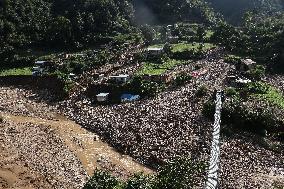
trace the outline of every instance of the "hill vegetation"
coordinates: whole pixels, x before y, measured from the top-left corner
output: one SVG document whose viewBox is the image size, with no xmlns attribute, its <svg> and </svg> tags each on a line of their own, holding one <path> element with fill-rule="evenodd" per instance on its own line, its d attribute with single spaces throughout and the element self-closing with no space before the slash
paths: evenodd
<svg viewBox="0 0 284 189">
<path fill-rule="evenodd" d="M 193 0 L 189 1 L 185 0 L 162 0 L 164 1 L 156 0 L 133 0 L 133 4 L 136 11 L 135 14 L 137 23 L 142 24 L 163 24 L 179 22 L 202 23 L 211 24 L 209 23 L 214 23 L 217 21 L 215 13 L 213 9 L 209 7 L 205 1 L 201 0 Z"/>
<path fill-rule="evenodd" d="M 268 0 L 262 1 L 264 0 L 231 0 L 206 0 L 216 11 L 221 13 L 228 22 L 234 24 L 239 24 L 241 23 L 241 19 L 247 11 L 254 11 L 254 12 L 270 14 L 279 11 L 283 11 L 284 9 L 284 2 L 280 0 Z"/>
<path fill-rule="evenodd" d="M 130 24 L 133 18 L 133 10 L 132 6 L 128 1 L 114 0 L 110 0 L 102 1 L 98 0 L 92 1 L 81 1 L 51 0 L 47 1 L 39 0 L 30 0 L 26 1 L 16 0 L 0 0 L 0 39 L 2 44 L 0 48 L 0 52 L 1 64 L 9 65 L 13 62 L 18 65 L 20 61 L 22 65 L 29 62 L 29 59 L 36 54 L 26 49 L 36 49 L 37 52 L 41 51 L 45 52 L 51 48 L 56 49 L 65 48 L 70 49 L 79 48 L 90 44 L 94 45 L 103 42 L 111 41 L 109 38 L 120 34 L 130 33 L 133 29 Z M 20 57 L 25 57 L 24 59 Z"/>
</svg>

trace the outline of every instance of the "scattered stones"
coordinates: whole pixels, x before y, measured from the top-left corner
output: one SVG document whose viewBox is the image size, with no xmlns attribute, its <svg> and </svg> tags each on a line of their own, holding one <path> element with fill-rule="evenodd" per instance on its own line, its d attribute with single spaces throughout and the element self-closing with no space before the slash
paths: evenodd
<svg viewBox="0 0 284 189">
<path fill-rule="evenodd" d="M 107 106 L 94 106 L 90 105 L 91 100 L 78 91 L 74 92 L 69 99 L 53 106 L 50 102 L 53 100 L 47 91 L 41 92 L 11 87 L 1 87 L 0 96 L 0 110 L 16 115 L 33 116 L 56 120 L 57 118 L 46 113 L 52 111 L 60 111 L 84 127 L 96 133 L 102 140 L 106 141 L 122 153 L 130 155 L 139 161 L 152 167 L 158 167 L 176 156 L 184 156 L 208 162 L 209 158 L 213 122 L 208 121 L 202 114 L 203 103 L 209 98 L 211 93 L 222 85 L 227 73 L 234 69 L 231 65 L 224 63 L 219 53 L 208 55 L 207 59 L 198 61 L 195 65 L 184 65 L 177 67 L 172 71 L 195 71 L 197 67 L 202 70 L 207 69 L 206 73 L 199 75 L 186 85 L 177 89 L 169 89 L 153 98 L 141 100 L 137 102 Z M 252 141 L 252 137 L 248 135 L 235 135 L 229 138 L 221 136 L 220 188 L 273 188 L 272 175 L 277 184 L 284 183 L 283 178 L 284 163 L 282 154 L 265 149 Z M 12 124 L 8 126 L 16 129 L 0 132 L 0 140 L 12 143 L 21 150 L 21 157 L 28 158 L 27 164 L 37 171 L 46 172 L 46 177 L 56 188 L 75 187 L 80 187 L 83 180 L 81 173 L 74 171 L 78 162 L 72 159 L 72 155 L 62 147 L 60 139 L 48 129 L 36 130 L 31 129 L 31 125 L 20 125 L 27 129 L 22 129 Z M 134 71 L 140 66 L 136 65 L 121 66 L 109 72 L 109 74 Z M 203 98 L 197 98 L 195 94 L 198 88 L 205 85 L 210 92 Z M 65 178 L 61 181 L 58 181 L 52 177 L 57 173 Z M 44 145 L 50 143 L 57 148 L 51 151 L 50 147 Z M 38 140 L 40 145 L 32 145 L 31 140 Z M 200 189 L 204 186 L 205 178 L 199 182 Z M 63 169 L 52 168 L 51 164 L 57 164 Z M 17 141 L 20 135 L 26 139 L 21 142 Z M 106 159 L 101 159 L 104 163 L 108 166 Z M 47 133 L 53 137 L 45 138 Z M 2 133 L 8 133 L 4 139 Z M 69 183 L 72 177 L 73 187 Z M 66 161 L 60 160 L 63 155 Z M 99 140 L 95 136 L 93 140 Z M 42 161 L 40 157 L 47 160 Z"/>
</svg>

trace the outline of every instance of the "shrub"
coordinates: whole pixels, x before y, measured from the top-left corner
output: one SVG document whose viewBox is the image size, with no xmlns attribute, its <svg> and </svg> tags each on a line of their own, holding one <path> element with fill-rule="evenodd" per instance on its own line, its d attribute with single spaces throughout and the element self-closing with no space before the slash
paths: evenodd
<svg viewBox="0 0 284 189">
<path fill-rule="evenodd" d="M 198 162 L 194 162 L 188 159 L 184 158 L 179 158 L 169 163 L 158 171 L 156 187 L 154 188 L 163 189 L 177 189 L 192 188 L 196 183 L 196 178 L 201 175 L 200 174 L 204 172 L 205 168 L 205 164 Z"/>
<path fill-rule="evenodd" d="M 215 104 L 213 100 L 211 100 L 207 101 L 206 103 L 204 103 L 202 111 L 203 115 L 211 119 L 213 119 L 215 110 Z"/>
<path fill-rule="evenodd" d="M 226 96 L 233 96 L 237 94 L 237 93 L 236 89 L 232 87 L 227 87 L 229 88 L 226 88 L 225 92 Z"/>
<path fill-rule="evenodd" d="M 206 86 L 204 85 L 200 87 L 199 88 L 196 93 L 197 98 L 198 97 L 202 97 L 205 96 L 208 92 L 208 90 Z"/>
<path fill-rule="evenodd" d="M 183 73 L 183 74 L 178 75 L 175 80 L 175 84 L 178 86 L 185 84 L 186 82 L 191 80 L 193 78 L 191 76 Z"/>
<path fill-rule="evenodd" d="M 131 82 L 127 85 L 128 91 L 133 92 L 139 94 L 143 96 L 155 96 L 155 95 L 163 90 L 164 90 L 164 85 L 160 84 L 160 83 L 144 80 L 140 77 L 134 77 Z"/>
<path fill-rule="evenodd" d="M 265 83 L 258 82 L 254 82 L 252 83 L 248 86 L 248 88 L 249 92 L 259 94 L 266 94 L 269 88 L 270 87 L 264 84 Z"/>
<path fill-rule="evenodd" d="M 259 81 L 257 80 L 261 80 L 265 74 L 265 67 L 261 65 L 257 65 L 256 67 L 248 71 L 248 76 L 253 79 Z"/>
<path fill-rule="evenodd" d="M 120 183 L 119 182 L 117 179 L 108 173 L 100 170 L 96 169 L 93 176 L 92 177 L 87 183 L 84 187 L 83 189 L 113 189 L 118 186 L 119 186 Z"/>
<path fill-rule="evenodd" d="M 250 91 L 248 87 L 244 87 L 239 90 L 239 94 L 240 98 L 246 101 L 248 98 L 250 94 Z"/>
<path fill-rule="evenodd" d="M 197 178 L 201 177 L 205 170 L 206 165 L 202 162 L 196 162 L 186 158 L 179 158 L 175 160 L 160 168 L 157 174 L 152 176 L 144 175 L 141 173 L 136 174 L 129 179 L 128 181 L 124 182 L 120 182 L 114 177 L 104 171 L 96 170 L 93 177 L 86 183 L 83 189 L 180 189 L 191 188 L 197 184 Z"/>
<path fill-rule="evenodd" d="M 137 173 L 139 174 L 135 174 L 132 178 L 131 177 L 128 181 L 125 187 L 125 189 L 153 189 L 154 181 L 154 177 L 144 175 L 143 173 Z"/>
<path fill-rule="evenodd" d="M 225 55 L 224 61 L 228 63 L 236 64 L 236 65 L 240 63 L 241 63 L 241 57 L 233 55 L 227 55 L 226 57 Z"/>
<path fill-rule="evenodd" d="M 172 52 L 172 48 L 170 44 L 167 42 L 166 44 L 165 42 L 164 49 L 165 53 L 169 56 L 171 56 Z"/>
</svg>

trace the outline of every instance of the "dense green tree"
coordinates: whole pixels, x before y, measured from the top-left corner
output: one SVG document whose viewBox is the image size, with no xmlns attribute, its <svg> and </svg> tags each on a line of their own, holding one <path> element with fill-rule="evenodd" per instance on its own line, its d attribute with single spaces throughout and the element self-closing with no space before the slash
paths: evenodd
<svg viewBox="0 0 284 189">
<path fill-rule="evenodd" d="M 256 11 L 259 13 L 265 13 L 269 15 L 271 13 L 284 10 L 284 1 L 282 0 L 206 0 L 216 11 L 221 13 L 228 22 L 232 24 L 236 24 L 240 25 L 242 21 L 242 18 L 247 11 Z"/>
<path fill-rule="evenodd" d="M 210 24 L 216 22 L 216 16 L 213 10 L 209 7 L 205 1 L 201 0 L 190 0 L 192 1 L 184 0 L 132 0 L 136 11 L 136 17 L 137 17 L 136 21 L 140 24 L 146 24 L 169 23 L 173 23 L 178 21 L 182 21 L 204 23 Z"/>
</svg>

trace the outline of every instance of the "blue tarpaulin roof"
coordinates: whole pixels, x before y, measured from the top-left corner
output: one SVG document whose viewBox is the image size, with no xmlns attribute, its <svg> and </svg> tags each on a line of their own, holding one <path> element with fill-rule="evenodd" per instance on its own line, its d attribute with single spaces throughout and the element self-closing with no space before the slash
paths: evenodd
<svg viewBox="0 0 284 189">
<path fill-rule="evenodd" d="M 138 95 L 127 94 L 123 94 L 121 97 L 121 100 L 124 101 L 133 101 L 141 99 L 140 98 L 140 96 Z"/>
</svg>

